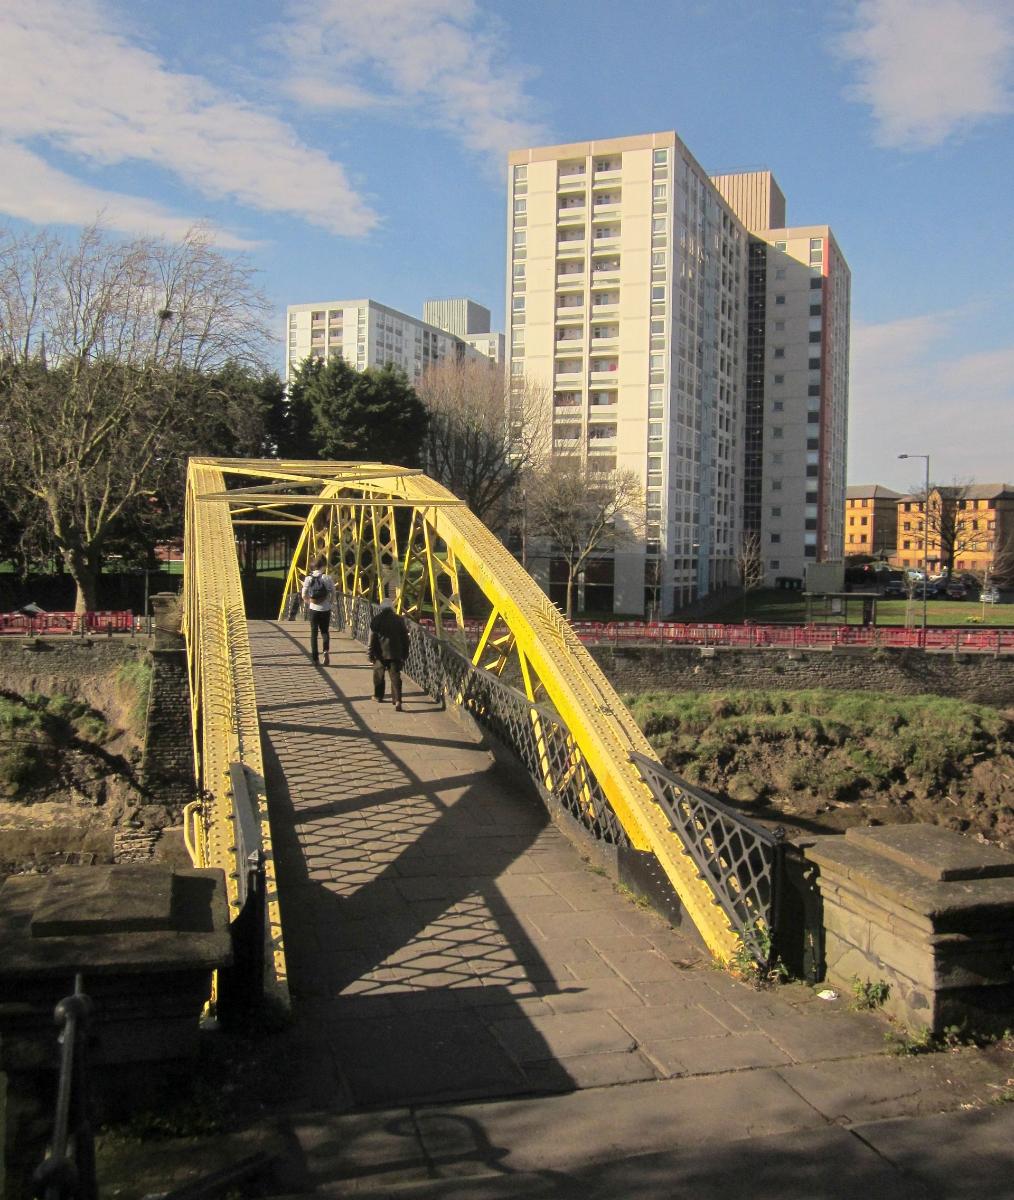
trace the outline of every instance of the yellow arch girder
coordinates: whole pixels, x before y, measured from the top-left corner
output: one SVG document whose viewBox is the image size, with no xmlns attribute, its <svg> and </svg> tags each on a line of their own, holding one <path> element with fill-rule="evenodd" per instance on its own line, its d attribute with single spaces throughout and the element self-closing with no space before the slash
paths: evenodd
<svg viewBox="0 0 1014 1200">
<path fill-rule="evenodd" d="M 188 489 L 188 554 L 195 552 L 197 565 L 187 577 L 188 648 L 193 639 L 191 674 L 195 684 L 195 732 L 199 727 L 202 779 L 221 779 L 222 763 L 234 749 L 262 782 L 248 645 L 236 615 L 242 606 L 230 513 L 251 523 L 258 512 L 265 523 L 285 523 L 301 531 L 283 592 L 283 605 L 300 586 L 302 574 L 317 554 L 326 554 L 339 588 L 347 594 L 377 600 L 389 593 L 409 616 L 431 615 L 438 637 L 464 643 L 463 577 L 467 577 L 489 606 L 473 662 L 497 673 L 513 660 L 529 699 L 544 698 L 555 708 L 575 748 L 573 772 L 591 771 L 635 849 L 652 850 L 712 953 L 725 961 L 735 952 L 739 939 L 630 757 L 632 751 L 658 762 L 649 744 L 605 676 L 555 606 L 491 531 L 446 489 L 417 471 L 378 463 L 191 459 Z M 221 678 L 232 670 L 232 733 L 223 724 Z M 238 476 L 263 482 L 227 490 L 226 479 Z M 220 627 L 231 639 L 228 652 L 218 641 Z M 219 852 L 212 835 L 211 854 Z"/>
</svg>

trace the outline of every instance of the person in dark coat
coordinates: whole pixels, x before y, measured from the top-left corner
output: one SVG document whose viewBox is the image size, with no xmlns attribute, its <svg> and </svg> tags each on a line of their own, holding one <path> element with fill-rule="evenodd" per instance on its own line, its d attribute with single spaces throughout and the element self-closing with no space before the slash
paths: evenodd
<svg viewBox="0 0 1014 1200">
<path fill-rule="evenodd" d="M 373 666 L 374 699 L 379 703 L 383 701 L 385 693 L 386 674 L 390 673 L 392 700 L 396 711 L 402 711 L 402 691 L 401 668 L 409 654 L 409 638 L 405 621 L 394 609 L 391 601 L 386 599 L 381 603 L 380 610 L 372 619 L 368 656 Z"/>
</svg>

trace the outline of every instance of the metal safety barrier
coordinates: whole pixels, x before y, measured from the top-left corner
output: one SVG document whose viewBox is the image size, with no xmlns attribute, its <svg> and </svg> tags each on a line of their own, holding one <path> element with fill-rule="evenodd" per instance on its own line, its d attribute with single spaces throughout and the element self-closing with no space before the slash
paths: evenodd
<svg viewBox="0 0 1014 1200">
<path fill-rule="evenodd" d="M 924 630 L 881 626 L 815 625 L 739 625 L 710 623 L 632 622 L 575 622 L 574 631 L 584 645 L 661 644 L 742 648 L 774 648 L 829 649 L 840 646 L 894 649 L 922 649 L 939 652 L 1014 653 L 1014 629 L 940 627 Z"/>
<path fill-rule="evenodd" d="M 0 634 L 31 636 L 51 634 L 133 633 L 137 627 L 132 610 L 104 610 L 81 613 L 71 612 L 52 612 L 30 613 L 16 612 L 0 613 Z"/>
<path fill-rule="evenodd" d="M 708 793 L 694 787 L 652 759 L 634 752 L 630 756 L 701 874 L 712 881 L 717 899 L 742 940 L 759 962 L 768 963 L 772 959 L 774 935 L 777 930 L 782 883 L 782 864 L 785 840 L 784 830 L 769 831 Z"/>
<path fill-rule="evenodd" d="M 54 1016 L 61 1029 L 59 1037 L 61 1056 L 54 1125 L 48 1154 L 35 1172 L 33 1182 L 34 1195 L 41 1200 L 97 1200 L 97 1189 L 93 1132 L 89 1113 L 87 1074 L 87 1041 L 92 1005 L 90 998 L 83 993 L 82 975 L 75 975 L 74 993 L 58 1002 Z"/>
</svg>

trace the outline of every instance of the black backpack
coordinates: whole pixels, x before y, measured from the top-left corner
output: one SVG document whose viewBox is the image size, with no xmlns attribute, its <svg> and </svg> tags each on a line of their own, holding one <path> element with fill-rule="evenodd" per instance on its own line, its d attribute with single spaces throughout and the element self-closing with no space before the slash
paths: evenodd
<svg viewBox="0 0 1014 1200">
<path fill-rule="evenodd" d="M 306 598 L 312 602 L 319 602 L 328 597 L 328 590 L 326 584 L 322 575 L 313 574 L 308 577 L 306 588 Z"/>
</svg>

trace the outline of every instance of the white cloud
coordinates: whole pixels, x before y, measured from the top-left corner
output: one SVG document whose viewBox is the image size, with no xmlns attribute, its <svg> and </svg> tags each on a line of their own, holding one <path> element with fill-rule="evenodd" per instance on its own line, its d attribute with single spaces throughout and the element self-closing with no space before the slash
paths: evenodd
<svg viewBox="0 0 1014 1200">
<path fill-rule="evenodd" d="M 981 482 L 1014 481 L 1014 425 L 1010 415 L 1014 408 L 1014 345 L 991 350 L 949 355 L 943 347 L 968 314 L 949 312 L 907 318 L 878 325 L 858 325 L 853 328 L 848 476 L 851 483 L 881 483 L 905 490 L 919 479 L 922 465 L 897 461 L 898 453 L 930 454 L 932 476 L 939 482 L 970 478 Z"/>
<path fill-rule="evenodd" d="M 111 224 L 118 213 L 133 233 L 147 213 L 152 231 L 170 232 L 176 220 L 155 205 L 83 184 L 67 187 L 67 195 L 56 200 L 45 187 L 37 156 L 45 145 L 94 168 L 135 162 L 158 168 L 209 200 L 232 200 L 254 210 L 291 214 L 336 234 L 360 236 L 376 224 L 376 216 L 352 187 L 342 165 L 302 143 L 290 125 L 231 96 L 199 76 L 172 71 L 155 54 L 130 43 L 112 29 L 94 0 L 67 5 L 57 0 L 0 0 L 0 140 L 25 147 L 20 157 L 0 158 L 0 176 L 26 165 L 26 148 L 33 150 L 25 177 L 11 181 L 19 189 L 21 212 L 63 206 L 67 220 L 93 220 L 97 201 Z"/>
<path fill-rule="evenodd" d="M 471 150 L 492 157 L 500 168 L 507 150 L 536 142 L 542 133 L 527 117 L 532 105 L 524 90 L 528 71 L 502 61 L 496 22 L 472 0 L 312 0 L 291 0 L 282 36 L 293 68 L 286 90 L 302 104 L 319 108 L 377 105 L 396 109 L 416 120 L 447 131 Z"/>
<path fill-rule="evenodd" d="M 857 64 L 859 80 L 851 92 L 854 97 L 870 105 L 878 125 L 877 140 L 883 146 L 921 148 L 935 145 L 981 120 L 1010 113 L 1014 107 L 1014 13 L 1009 0 L 860 0 L 855 9 L 855 26 L 840 39 L 839 49 L 843 57 Z"/>
<path fill-rule="evenodd" d="M 0 140 L 0 212 L 36 224 L 81 224 L 98 219 L 103 226 L 130 234 L 156 234 L 175 240 L 181 239 L 194 225 L 194 220 L 173 214 L 152 201 L 93 187 L 53 167 L 32 151 L 18 144 Z M 209 231 L 216 244 L 225 249 L 252 249 L 256 244 L 210 225 Z"/>
</svg>

